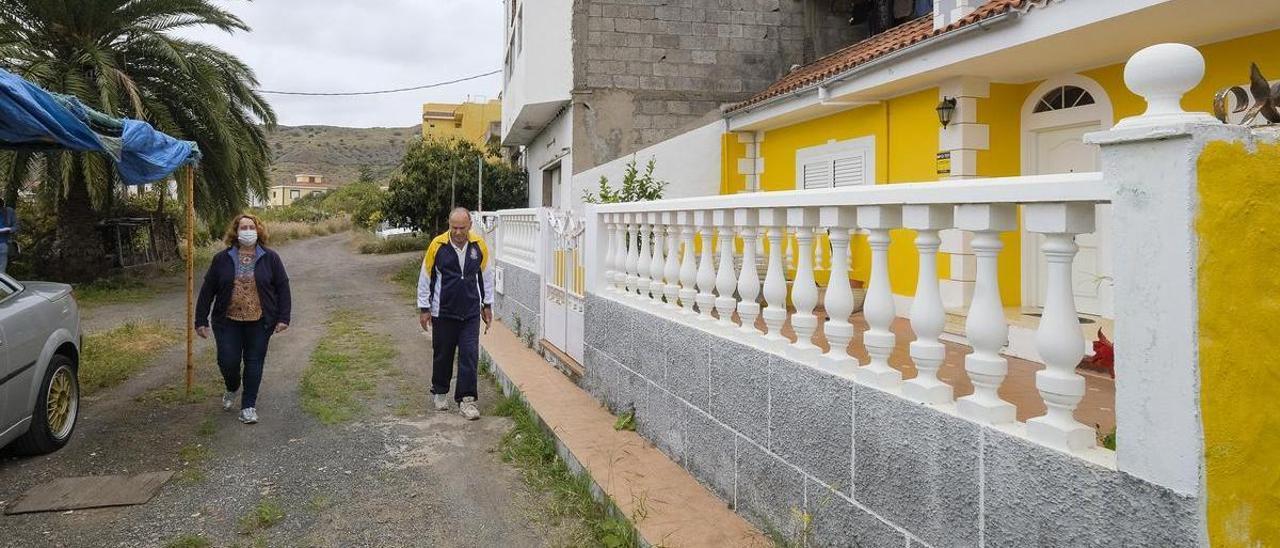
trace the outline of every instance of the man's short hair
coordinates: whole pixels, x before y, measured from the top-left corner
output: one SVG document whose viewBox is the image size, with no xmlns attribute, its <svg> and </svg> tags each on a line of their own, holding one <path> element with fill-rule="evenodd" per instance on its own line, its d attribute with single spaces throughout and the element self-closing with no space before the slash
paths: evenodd
<svg viewBox="0 0 1280 548">
<path fill-rule="evenodd" d="M 467 208 L 463 207 L 455 207 L 450 213 L 448 217 L 451 220 L 454 216 L 458 214 L 462 214 L 469 222 L 471 218 L 470 212 Z"/>
</svg>

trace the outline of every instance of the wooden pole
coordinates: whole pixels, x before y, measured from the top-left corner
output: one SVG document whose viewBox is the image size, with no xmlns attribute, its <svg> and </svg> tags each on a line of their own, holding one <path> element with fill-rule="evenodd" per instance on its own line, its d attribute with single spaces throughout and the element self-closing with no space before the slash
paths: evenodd
<svg viewBox="0 0 1280 548">
<path fill-rule="evenodd" d="M 195 212 L 194 205 L 194 164 L 186 167 L 185 180 L 185 191 L 187 196 L 186 209 L 186 318 L 186 363 L 185 392 L 188 397 L 192 394 L 194 379 L 194 360 L 193 356 L 194 338 L 194 233 Z"/>
</svg>

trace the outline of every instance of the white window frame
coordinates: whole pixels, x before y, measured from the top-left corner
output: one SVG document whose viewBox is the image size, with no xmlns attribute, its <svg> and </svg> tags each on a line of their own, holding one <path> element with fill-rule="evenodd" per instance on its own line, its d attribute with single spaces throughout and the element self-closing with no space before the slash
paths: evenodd
<svg viewBox="0 0 1280 548">
<path fill-rule="evenodd" d="M 866 136 L 840 141 L 830 140 L 826 144 L 797 149 L 795 160 L 795 189 L 800 190 L 805 190 L 805 165 L 817 162 L 830 162 L 833 166 L 836 161 L 858 156 L 862 156 L 863 166 L 863 180 L 856 185 L 868 185 L 875 184 L 875 136 Z M 826 185 L 820 188 L 834 188 L 834 169 L 827 174 Z"/>
</svg>

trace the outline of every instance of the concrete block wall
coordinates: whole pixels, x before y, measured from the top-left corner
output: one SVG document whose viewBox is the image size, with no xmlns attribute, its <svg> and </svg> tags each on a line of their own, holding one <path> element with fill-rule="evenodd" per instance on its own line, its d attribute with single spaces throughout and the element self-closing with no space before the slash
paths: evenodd
<svg viewBox="0 0 1280 548">
<path fill-rule="evenodd" d="M 503 292 L 494 294 L 494 312 L 496 317 L 515 332 L 517 324 L 517 317 L 522 332 L 535 331 L 537 340 L 542 338 L 540 313 L 541 295 L 541 280 L 537 273 L 508 262 L 497 260 L 496 265 L 503 270 Z M 525 333 L 517 333 L 517 335 L 523 337 Z"/>
<path fill-rule="evenodd" d="M 635 411 L 638 431 L 759 527 L 794 538 L 797 516 L 806 513 L 813 518 L 807 536 L 812 546 L 1199 546 L 1201 502 L 1146 482 L 905 399 L 721 337 L 696 326 L 661 316 L 612 298 L 589 294 L 585 315 L 586 336 L 584 388 L 615 412 Z"/>
<path fill-rule="evenodd" d="M 865 36 L 865 28 L 849 25 L 849 2 L 828 2 L 821 0 L 578 0 L 574 2 L 573 34 L 574 174 L 583 171 L 719 118 L 719 105 L 740 101 L 768 87 L 796 64 L 804 64 Z M 805 17 L 813 19 L 806 28 Z"/>
</svg>

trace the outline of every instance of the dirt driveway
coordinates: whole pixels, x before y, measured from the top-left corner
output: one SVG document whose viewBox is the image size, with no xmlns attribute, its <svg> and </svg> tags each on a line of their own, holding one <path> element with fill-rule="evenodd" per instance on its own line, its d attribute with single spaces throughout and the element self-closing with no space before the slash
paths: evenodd
<svg viewBox="0 0 1280 548">
<path fill-rule="evenodd" d="M 260 425 L 244 426 L 219 408 L 217 392 L 197 403 L 155 401 L 156 388 L 180 384 L 183 348 L 168 350 L 140 375 L 83 403 L 81 421 L 72 444 L 52 456 L 28 459 L 0 457 L 0 501 L 12 501 L 30 486 L 60 477 L 180 470 L 151 503 L 134 507 L 0 517 L 0 546 L 163 546 L 183 534 L 201 534 L 217 546 L 533 546 L 562 543 L 567 525 L 552 526 L 545 517 L 543 497 L 530 493 L 515 470 L 502 463 L 495 450 L 510 422 L 486 414 L 496 397 L 492 388 L 482 381 L 481 398 L 486 417 L 470 423 L 453 414 L 426 410 L 429 342 L 417 326 L 412 300 L 389 277 L 413 255 L 363 256 L 351 251 L 346 233 L 286 245 L 279 250 L 291 275 L 294 298 L 293 327 L 272 341 L 259 403 Z M 365 317 L 364 329 L 388 337 L 395 349 L 391 372 L 374 379 L 377 387 L 358 420 L 337 425 L 322 425 L 300 406 L 299 383 L 317 344 L 326 336 L 325 319 L 340 309 Z M 171 284 L 149 302 L 95 309 L 85 321 L 96 329 L 138 315 L 182 325 L 181 284 Z M 246 517 L 267 504 L 283 510 L 283 519 L 268 527 L 256 527 Z M 211 387 L 216 373 L 211 362 L 210 341 L 199 341 L 200 375 Z"/>
</svg>

